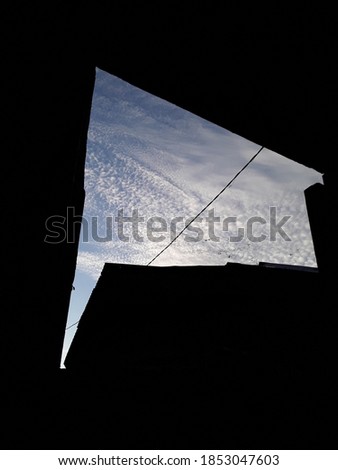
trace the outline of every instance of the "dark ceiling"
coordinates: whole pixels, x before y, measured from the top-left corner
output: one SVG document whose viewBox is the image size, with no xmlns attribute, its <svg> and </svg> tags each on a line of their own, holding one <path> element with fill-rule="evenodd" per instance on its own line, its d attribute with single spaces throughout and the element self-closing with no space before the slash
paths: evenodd
<svg viewBox="0 0 338 470">
<path fill-rule="evenodd" d="M 61 83 L 60 96 L 66 79 L 77 89 L 85 79 L 88 66 L 97 66 L 141 88 L 191 111 L 256 143 L 322 172 L 329 172 L 333 170 L 332 149 L 333 124 L 329 109 L 332 103 L 334 52 L 331 38 L 333 31 L 329 13 L 316 11 L 304 3 L 290 9 L 286 6 L 260 7 L 254 2 L 245 6 L 237 2 L 222 3 L 222 7 L 193 5 L 190 11 L 167 4 L 134 7 L 125 2 L 87 2 L 85 6 L 50 4 L 35 9 L 30 5 L 11 12 L 6 45 L 10 58 L 22 62 L 20 71 L 31 86 L 33 94 L 39 94 L 43 85 L 52 95 Z M 48 81 L 41 85 L 41 73 Z"/>
<path fill-rule="evenodd" d="M 291 12 L 288 6 L 258 7 L 255 1 L 249 6 L 228 3 L 221 8 L 194 7 L 190 14 L 171 7 L 145 11 L 143 7 L 115 18 L 113 14 L 102 15 L 100 11 L 96 12 L 95 49 L 94 54 L 97 66 L 125 80 L 272 150 L 322 172 L 330 171 L 332 166 L 332 153 L 326 145 L 333 128 L 331 117 L 327 112 L 330 100 L 328 93 L 333 54 L 330 25 L 326 14 L 321 16 L 319 12 L 309 11 L 310 7 L 294 6 Z"/>
</svg>

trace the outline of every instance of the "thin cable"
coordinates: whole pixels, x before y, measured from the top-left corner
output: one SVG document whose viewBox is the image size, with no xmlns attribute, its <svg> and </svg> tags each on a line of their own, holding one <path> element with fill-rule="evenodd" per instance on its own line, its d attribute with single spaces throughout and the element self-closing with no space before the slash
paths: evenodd
<svg viewBox="0 0 338 470">
<path fill-rule="evenodd" d="M 198 217 L 217 199 L 235 180 L 252 162 L 264 148 L 264 146 L 262 146 L 258 151 L 242 168 L 227 184 L 201 211 L 177 234 L 169 244 L 160 251 L 147 265 L 148 266 L 152 263 L 165 251 L 177 240 L 180 236 Z"/>
<path fill-rule="evenodd" d="M 160 251 L 147 265 L 148 266 L 154 261 L 166 250 L 171 246 L 188 227 L 207 209 L 236 179 L 252 162 L 264 148 L 263 145 L 258 151 L 242 168 L 215 197 L 188 223 L 169 244 Z M 66 330 L 70 329 L 78 324 L 80 320 L 67 327 Z"/>
<path fill-rule="evenodd" d="M 67 330 L 78 324 L 80 320 L 76 322 L 71 325 L 64 330 Z"/>
</svg>

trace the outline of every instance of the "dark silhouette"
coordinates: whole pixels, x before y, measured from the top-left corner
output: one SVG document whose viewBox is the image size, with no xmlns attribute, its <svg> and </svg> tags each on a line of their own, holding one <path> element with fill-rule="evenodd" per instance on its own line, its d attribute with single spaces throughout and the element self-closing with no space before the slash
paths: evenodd
<svg viewBox="0 0 338 470">
<path fill-rule="evenodd" d="M 335 291 L 329 287 L 329 268 L 336 265 L 336 251 L 319 219 L 324 206 L 307 197 L 320 273 L 284 271 L 265 276 L 263 268 L 223 268 L 233 270 L 234 292 L 221 282 L 224 270 L 209 268 L 207 276 L 219 283 L 216 291 L 209 281 L 201 282 L 199 267 L 191 270 L 191 277 L 201 290 L 209 289 L 208 310 L 189 341 L 190 299 L 198 299 L 196 287 L 185 286 L 189 295 L 182 294 L 180 283 L 166 293 L 166 301 L 172 304 L 173 316 L 164 316 L 174 337 L 178 333 L 177 363 L 186 364 L 188 371 L 174 365 L 168 338 L 162 343 L 151 333 L 155 323 L 148 323 L 147 338 L 156 338 L 142 351 L 126 350 L 126 356 L 94 354 L 95 364 L 90 364 L 83 350 L 74 343 L 67 361 L 70 370 L 59 370 L 63 340 L 76 263 L 79 223 L 69 237 L 74 243 L 45 243 L 45 222 L 52 215 L 66 216 L 68 206 L 81 215 L 85 196 L 83 187 L 86 141 L 96 66 L 280 154 L 325 173 L 325 184 L 321 189 L 327 207 L 337 200 L 336 171 L 332 157 L 334 128 L 330 112 L 322 112 L 331 106 L 330 84 L 332 57 L 331 25 L 328 17 L 304 8 L 290 10 L 282 6 L 259 11 L 255 3 L 245 12 L 233 5 L 222 11 L 194 6 L 194 12 L 173 11 L 169 5 L 152 12 L 121 2 L 88 2 L 82 7 L 50 3 L 35 9 L 29 4 L 4 7 L 2 15 L 4 37 L 2 107 L 2 197 L 3 275 L 0 312 L 2 375 L 2 448 L 74 448 L 74 434 L 78 448 L 152 448 L 156 445 L 197 448 L 251 447 L 324 448 L 336 446 L 331 424 L 335 422 L 334 406 L 337 393 L 334 377 L 336 324 Z M 141 308 L 120 306 L 114 293 L 114 283 L 122 285 L 122 277 L 111 281 L 112 299 L 121 325 L 130 314 L 130 324 L 143 328 Z M 147 308 L 158 309 L 154 302 L 156 279 L 145 284 L 136 267 L 130 271 L 136 289 L 146 293 Z M 228 309 L 235 296 L 239 303 L 252 299 L 252 308 L 239 319 Z M 270 338 L 261 351 L 249 349 L 243 337 L 253 342 L 253 338 Z M 176 330 L 179 303 L 183 313 L 189 311 L 189 322 L 180 317 L 181 329 Z M 202 375 L 196 373 L 196 362 L 205 364 Z M 80 371 L 80 351 L 88 368 Z M 273 295 L 275 275 L 281 287 Z M 223 323 L 228 332 L 222 347 Z M 221 307 L 225 318 L 214 317 Z M 268 294 L 262 283 L 271 286 Z"/>
<path fill-rule="evenodd" d="M 123 430 L 136 420 L 141 432 L 133 441 L 136 446 L 167 446 L 174 449 L 186 440 L 199 448 L 216 446 L 221 449 L 225 441 L 229 446 L 258 447 L 261 441 L 270 449 L 286 442 L 293 447 L 300 443 L 299 428 L 305 429 L 300 442 L 311 447 L 321 441 L 320 430 L 327 421 L 327 409 L 334 406 L 335 398 L 324 393 L 322 388 L 334 363 L 334 321 L 327 312 L 322 312 L 322 321 L 317 322 L 325 287 L 316 269 L 266 264 L 255 266 L 231 264 L 225 266 L 153 267 L 106 264 L 84 312 L 65 362 L 68 372 L 81 377 L 87 384 L 80 392 L 76 408 L 89 405 L 94 396 L 104 419 L 117 419 Z M 106 437 L 99 433 L 96 444 L 116 439 L 114 431 L 106 431 Z M 334 433 L 327 431 L 326 438 L 333 439 Z M 312 410 L 314 401 L 316 405 L 315 417 Z M 77 415 L 78 424 L 85 420 Z M 123 407 L 117 411 L 116 402 Z"/>
</svg>

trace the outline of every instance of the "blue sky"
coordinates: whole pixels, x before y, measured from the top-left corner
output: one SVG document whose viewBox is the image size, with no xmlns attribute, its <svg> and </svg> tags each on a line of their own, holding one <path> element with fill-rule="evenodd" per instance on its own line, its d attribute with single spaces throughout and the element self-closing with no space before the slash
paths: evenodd
<svg viewBox="0 0 338 470">
<path fill-rule="evenodd" d="M 176 226 L 177 232 L 209 202 L 247 162 L 259 150 L 260 146 L 133 86 L 97 68 L 90 124 L 88 135 L 85 177 L 86 199 L 84 213 L 89 229 L 89 238 L 85 240 L 82 233 L 68 321 L 68 326 L 78 321 L 105 262 L 136 264 L 146 264 L 171 241 L 170 225 Z M 310 266 L 316 266 L 315 258 L 303 193 L 304 189 L 323 179 L 319 173 L 271 151 L 265 148 L 254 161 L 209 209 L 220 220 L 211 226 L 206 217 L 211 214 L 207 210 L 195 225 L 196 231 L 180 237 L 153 263 L 159 265 L 207 264 L 222 265 L 229 261 L 251 264 L 261 261 Z M 288 237 L 287 241 L 277 233 L 275 242 L 271 240 L 271 206 L 277 211 L 277 224 L 284 216 L 289 217 L 283 228 Z M 119 211 L 126 217 L 131 217 L 133 213 L 143 218 L 137 225 L 137 237 L 133 236 L 131 223 L 124 223 L 119 233 L 118 220 Z M 248 221 L 257 216 L 267 222 L 252 224 L 254 236 L 264 235 L 266 240 L 259 242 L 248 239 Z M 64 357 L 77 327 L 75 327 L 65 331 Z M 96 224 L 99 237 L 108 235 L 109 241 L 100 242 L 93 240 L 93 228 Z M 245 234 L 242 240 L 234 242 L 230 238 L 238 233 L 240 227 Z M 229 230 L 225 232 L 223 222 L 228 216 L 237 219 L 228 225 Z M 149 227 L 161 228 L 162 232 L 149 233 Z M 110 217 L 112 230 L 107 232 Z M 155 237 L 161 237 L 162 241 L 153 241 Z"/>
</svg>

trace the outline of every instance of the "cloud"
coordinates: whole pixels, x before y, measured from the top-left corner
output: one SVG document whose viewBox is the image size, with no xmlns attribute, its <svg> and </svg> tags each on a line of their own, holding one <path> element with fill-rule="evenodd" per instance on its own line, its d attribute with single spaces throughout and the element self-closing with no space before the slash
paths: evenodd
<svg viewBox="0 0 338 470">
<path fill-rule="evenodd" d="M 96 278 L 105 262 L 146 264 L 164 247 L 170 242 L 170 232 L 166 233 L 163 242 L 152 242 L 147 238 L 146 221 L 153 217 L 162 217 L 169 228 L 174 217 L 182 217 L 184 222 L 198 213 L 227 183 L 259 149 L 257 145 L 175 106 L 134 87 L 98 69 L 87 146 L 85 217 L 90 221 L 96 217 L 99 233 L 106 234 L 107 217 L 113 218 L 113 235 L 109 242 L 99 243 L 92 240 L 81 245 L 78 260 L 78 268 Z M 322 179 L 320 174 L 266 149 L 257 158 L 221 196 L 212 207 L 221 220 L 229 216 L 238 218 L 237 227 L 245 227 L 250 217 L 258 216 L 266 218 L 265 235 L 269 230 L 269 206 L 275 206 L 281 216 L 289 215 L 290 219 L 284 227 L 292 241 L 287 242 L 280 237 L 274 242 L 268 239 L 259 243 L 245 239 L 236 243 L 229 241 L 229 234 L 215 223 L 215 230 L 221 241 L 216 242 L 209 239 L 206 220 L 199 226 L 203 231 L 203 239 L 197 243 L 189 242 L 182 236 L 156 260 L 156 264 L 224 264 L 228 261 L 255 263 L 262 261 L 313 266 L 316 264 L 303 194 L 305 188 Z M 129 218 L 136 209 L 144 221 L 137 226 L 143 242 L 133 239 L 131 223 L 124 223 L 124 233 L 131 238 L 128 242 L 119 240 L 116 218 L 120 209 Z M 256 224 L 256 230 L 264 228 Z"/>
</svg>

